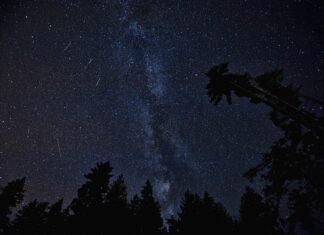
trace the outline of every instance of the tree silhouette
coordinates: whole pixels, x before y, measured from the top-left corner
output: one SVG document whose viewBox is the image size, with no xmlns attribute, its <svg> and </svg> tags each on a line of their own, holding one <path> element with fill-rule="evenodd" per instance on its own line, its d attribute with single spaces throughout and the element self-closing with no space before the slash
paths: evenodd
<svg viewBox="0 0 324 235">
<path fill-rule="evenodd" d="M 182 200 L 181 210 L 178 215 L 178 219 L 172 218 L 168 221 L 169 225 L 169 230 L 171 234 L 207 234 L 236 234 L 236 227 L 235 223 L 232 218 L 231 218 L 222 204 L 215 202 L 213 198 L 207 193 L 204 194 L 203 198 L 200 198 L 199 195 L 191 193 L 190 191 L 186 191 L 183 201 Z"/>
<path fill-rule="evenodd" d="M 126 187 L 123 176 L 121 175 L 113 182 L 108 193 L 107 198 L 107 208 L 108 216 L 107 220 L 109 224 L 109 230 L 114 234 L 130 234 L 131 232 L 130 227 L 131 229 L 131 214 L 130 210 L 128 206 L 127 196 L 127 192 Z"/>
<path fill-rule="evenodd" d="M 50 206 L 48 202 L 39 202 L 36 200 L 30 202 L 21 209 L 17 213 L 7 234 L 18 235 L 27 235 L 31 234 L 38 235 L 49 234 L 47 235 L 56 234 L 64 234 L 64 224 L 65 216 L 62 212 L 62 205 L 63 201 L 62 199 Z"/>
<path fill-rule="evenodd" d="M 232 218 L 228 213 L 224 206 L 219 202 L 215 202 L 213 198 L 206 192 L 205 192 L 203 197 L 202 200 L 201 210 L 202 218 L 201 217 L 202 222 L 201 223 L 203 228 L 204 234 L 213 234 L 217 233 L 228 234 L 236 234 L 236 225 Z M 210 232 L 213 231 L 215 232 Z"/>
<path fill-rule="evenodd" d="M 323 137 L 323 119 L 312 113 L 304 111 L 300 108 L 302 98 L 310 98 L 300 93 L 300 91 L 291 85 L 287 86 L 282 85 L 283 78 L 281 70 L 277 70 L 255 77 L 253 77 L 248 74 L 243 75 L 239 74 L 228 73 L 227 64 L 222 64 L 212 68 L 206 75 L 210 77 L 210 81 L 207 87 L 207 94 L 216 105 L 220 100 L 224 94 L 230 103 L 232 92 L 238 96 L 244 96 L 249 98 L 252 103 L 263 103 L 269 106 L 273 109 L 269 115 L 274 124 L 284 132 L 284 137 L 275 142 L 272 147 L 270 152 L 265 154 L 260 164 L 248 171 L 245 176 L 252 179 L 258 176 L 267 183 L 264 188 L 264 193 L 268 201 L 279 209 L 285 204 L 285 200 L 288 200 L 289 218 L 287 221 L 289 224 L 290 232 L 293 233 L 297 224 L 301 224 L 303 228 L 314 234 L 324 228 L 323 220 L 322 220 L 324 209 L 324 184 L 322 179 L 324 178 L 324 163 L 323 158 L 324 154 Z M 312 99 L 310 99 L 321 105 L 322 102 Z"/>
<path fill-rule="evenodd" d="M 259 235 L 257 234 L 271 235 L 280 234 L 280 231 L 278 221 L 278 212 L 276 208 L 265 202 L 262 197 L 253 190 L 247 186 L 246 191 L 241 197 L 240 214 L 240 219 L 239 223 L 240 227 L 240 233 L 242 234 Z"/>
<path fill-rule="evenodd" d="M 288 201 L 289 216 L 288 221 L 290 233 L 294 233 L 297 224 L 300 224 L 303 229 L 307 230 L 313 234 L 317 234 L 319 230 L 324 228 L 324 223 L 321 218 L 324 211 L 324 184 L 322 180 L 324 176 L 324 165 L 323 158 L 324 154 L 323 137 L 320 133 L 303 128 L 300 123 L 294 120 L 288 119 L 274 110 L 271 113 L 271 120 L 284 131 L 284 137 L 275 142 L 269 152 L 265 153 L 261 163 L 246 172 L 245 176 L 252 179 L 258 175 L 266 182 L 264 189 L 265 196 L 279 207 L 284 206 L 286 198 Z"/>
<path fill-rule="evenodd" d="M 10 219 L 9 216 L 10 216 L 12 212 L 12 208 L 14 208 L 23 200 L 24 194 L 25 189 L 24 191 L 25 178 L 22 178 L 8 183 L 5 187 L 1 188 L 0 199 L 0 233 L 2 233 L 6 231 L 7 230 L 10 223 Z"/>
<path fill-rule="evenodd" d="M 153 194 L 153 188 L 150 182 L 151 181 L 147 181 L 141 191 L 141 195 L 140 199 L 136 194 L 131 203 L 131 207 L 135 221 L 136 221 L 135 228 L 134 227 L 135 234 L 144 235 L 150 235 L 161 234 L 163 231 L 163 221 L 161 216 L 160 207 L 159 203 L 154 199 Z"/>
<path fill-rule="evenodd" d="M 140 226 L 141 222 L 140 213 L 139 215 L 141 204 L 141 200 L 140 198 L 136 193 L 131 200 L 129 205 L 129 209 L 132 217 L 131 222 L 131 229 L 133 232 L 133 234 L 140 234 L 141 230 Z"/>
<path fill-rule="evenodd" d="M 187 190 L 185 193 L 184 198 L 182 201 L 181 210 L 178 215 L 178 220 L 177 220 L 173 218 L 169 221 L 169 229 L 172 233 L 173 234 L 189 234 L 187 233 L 191 232 L 194 234 L 198 234 L 200 230 L 198 223 L 199 214 L 200 200 L 199 196 L 196 194 L 194 194 Z"/>
<path fill-rule="evenodd" d="M 22 207 L 10 221 L 10 211 L 22 200 L 24 179 L 13 181 L 3 188 L 0 195 L 2 208 L 8 208 L 3 212 L 5 224 L 1 234 L 11 235 L 48 234 L 132 234 L 136 235 L 161 234 L 179 235 L 190 234 L 221 234 L 280 235 L 284 234 L 279 225 L 279 209 L 276 204 L 247 187 L 245 192 L 241 199 L 240 215 L 239 222 L 235 221 L 227 212 L 223 205 L 206 193 L 201 197 L 197 194 L 187 191 L 184 195 L 179 213 L 168 220 L 169 227 L 168 231 L 164 228 L 161 216 L 159 203 L 154 199 L 152 184 L 147 180 L 141 191 L 141 196 L 135 195 L 128 204 L 126 186 L 123 176 L 118 176 L 110 185 L 111 173 L 112 169 L 109 163 L 99 163 L 90 173 L 85 175 L 87 179 L 86 183 L 79 188 L 78 195 L 66 209 L 62 211 L 63 199 L 51 205 L 47 202 L 39 202 L 35 200 Z M 313 198 L 308 198 L 308 193 L 291 191 L 289 201 L 289 208 L 294 211 L 289 217 L 290 222 L 287 234 L 294 234 L 297 223 L 302 223 L 313 234 L 320 234 L 320 227 L 314 227 L 312 206 Z"/>
<path fill-rule="evenodd" d="M 70 233 L 75 234 L 102 234 L 106 226 L 108 214 L 107 209 L 107 198 L 109 191 L 112 168 L 108 162 L 104 163 L 98 163 L 95 168 L 91 169 L 91 173 L 84 175 L 87 181 L 78 191 L 77 198 L 73 199 L 69 207 L 73 214 L 70 218 Z"/>
<path fill-rule="evenodd" d="M 20 210 L 18 212 L 12 224 L 12 226 L 11 233 L 15 235 L 22 234 L 22 235 L 26 234 L 33 234 L 38 235 L 45 234 L 46 230 L 46 225 L 47 213 L 48 203 L 46 202 L 39 202 L 35 200 L 29 203 Z"/>
<path fill-rule="evenodd" d="M 283 77 L 283 70 L 276 70 L 262 74 L 256 77 L 253 77 L 247 73 L 243 74 L 233 73 L 228 73 L 228 63 L 217 65 L 210 69 L 206 74 L 210 79 L 207 87 L 207 94 L 212 102 L 217 105 L 221 100 L 224 95 L 230 105 L 232 93 L 233 93 L 240 97 L 243 96 L 249 98 L 252 103 L 259 103 L 261 102 L 271 107 L 275 110 L 300 123 L 310 129 L 315 130 L 323 134 L 324 130 L 324 123 L 322 119 L 316 117 L 316 115 L 303 111 L 300 107 L 301 103 L 300 98 L 306 98 L 309 96 L 305 96 L 300 93 L 298 88 L 294 88 L 291 84 L 287 86 L 282 85 Z M 313 99 L 312 100 L 318 103 L 324 103 Z"/>
<path fill-rule="evenodd" d="M 66 224 L 66 220 L 67 216 L 66 212 L 62 211 L 63 205 L 63 199 L 61 199 L 49 207 L 48 208 L 47 214 L 46 229 L 46 233 L 44 233 L 50 235 L 59 234 L 65 234 Z"/>
</svg>

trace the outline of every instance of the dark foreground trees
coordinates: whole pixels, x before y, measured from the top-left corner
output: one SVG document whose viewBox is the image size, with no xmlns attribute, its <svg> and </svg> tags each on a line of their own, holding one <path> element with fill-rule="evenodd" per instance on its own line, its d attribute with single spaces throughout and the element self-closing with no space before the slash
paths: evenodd
<svg viewBox="0 0 324 235">
<path fill-rule="evenodd" d="M 182 202 L 181 209 L 178 215 L 178 218 L 172 218 L 168 220 L 169 226 L 170 234 L 177 234 L 181 235 L 186 234 L 204 234 L 208 235 L 217 234 L 238 234 L 236 223 L 233 219 L 227 212 L 223 205 L 217 202 L 207 193 L 204 194 L 202 198 L 198 195 L 187 191 Z"/>
<path fill-rule="evenodd" d="M 163 230 L 163 221 L 161 215 L 160 206 L 158 202 L 154 199 L 153 194 L 153 188 L 150 182 L 148 180 L 144 186 L 141 192 L 141 198 L 135 195 L 131 206 L 132 210 L 132 214 L 134 218 L 134 225 L 133 229 L 134 234 L 147 234 L 147 235 L 151 234 L 153 235 L 158 234 L 162 234 Z"/>
<path fill-rule="evenodd" d="M 93 235 L 112 234 L 157 235 L 170 234 L 174 235 L 193 234 L 229 234 L 276 234 L 267 232 L 277 231 L 276 215 L 269 211 L 269 207 L 264 203 L 262 197 L 249 189 L 242 199 L 241 218 L 238 222 L 230 216 L 222 204 L 216 201 L 207 193 L 202 196 L 186 191 L 178 214 L 167 220 L 167 227 L 163 221 L 159 203 L 154 197 L 153 188 L 149 180 L 145 183 L 139 195 L 135 195 L 129 201 L 123 176 L 118 176 L 113 181 L 112 166 L 107 162 L 98 164 L 89 173 L 85 175 L 86 181 L 80 188 L 76 198 L 63 210 L 63 199 L 51 204 L 34 200 L 19 208 L 13 217 L 10 213 L 23 201 L 24 185 L 24 179 L 11 182 L 1 189 L 0 194 L 1 216 L 1 229 L 0 234 L 11 235 L 42 235 L 63 234 Z"/>
<path fill-rule="evenodd" d="M 276 208 L 268 202 L 263 199 L 262 196 L 257 193 L 251 188 L 247 187 L 245 193 L 242 195 L 241 200 L 240 211 L 239 209 L 240 217 L 239 223 L 240 233 L 242 234 L 259 235 L 257 234 L 272 235 L 277 235 L 282 234 L 281 228 L 278 222 L 278 212 Z"/>
<path fill-rule="evenodd" d="M 20 204 L 23 199 L 24 191 L 24 187 L 25 179 L 23 178 L 24 179 L 19 179 L 11 182 L 7 184 L 7 186 L 2 188 L 1 190 L 0 199 L 0 233 L 5 231 L 9 229 L 10 223 L 10 218 L 12 211 L 12 209 L 16 207 L 19 203 Z"/>
</svg>

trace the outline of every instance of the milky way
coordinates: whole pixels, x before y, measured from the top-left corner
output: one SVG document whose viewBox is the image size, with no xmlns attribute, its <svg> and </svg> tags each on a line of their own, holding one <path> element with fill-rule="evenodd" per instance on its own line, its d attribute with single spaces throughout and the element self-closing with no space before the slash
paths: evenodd
<svg viewBox="0 0 324 235">
<path fill-rule="evenodd" d="M 232 214 L 237 214 L 240 196 L 248 182 L 242 177 L 243 173 L 260 160 L 262 154 L 281 133 L 270 123 L 268 115 L 269 109 L 261 105 L 252 105 L 243 99 L 235 99 L 232 106 L 222 103 L 216 107 L 209 103 L 205 88 L 208 80 L 204 74 L 212 66 L 218 63 L 230 62 L 230 70 L 258 74 L 277 67 L 285 69 L 286 80 L 302 87 L 302 91 L 317 98 L 323 98 L 322 91 L 323 86 L 324 28 L 323 4 L 318 1 L 273 1 L 266 3 L 256 0 L 234 1 L 157 1 L 147 0 L 77 1 L 32 0 L 23 2 L 7 1 L 1 2 L 0 45 L 0 184 L 18 177 L 27 176 L 27 199 L 55 200 L 63 196 L 69 203 L 84 180 L 83 175 L 99 161 L 110 161 L 114 168 L 114 175 L 124 174 L 131 195 L 138 192 L 146 178 L 152 181 L 165 214 L 173 214 L 186 188 L 200 193 L 206 190 L 225 205 Z"/>
</svg>

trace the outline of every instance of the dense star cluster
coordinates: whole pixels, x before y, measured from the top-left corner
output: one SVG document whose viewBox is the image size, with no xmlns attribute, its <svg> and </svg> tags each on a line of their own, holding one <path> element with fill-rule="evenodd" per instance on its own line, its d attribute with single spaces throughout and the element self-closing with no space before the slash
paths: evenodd
<svg viewBox="0 0 324 235">
<path fill-rule="evenodd" d="M 115 174 L 124 173 L 130 194 L 137 192 L 146 179 L 150 179 L 165 214 L 173 214 L 184 191 L 188 188 L 195 192 L 208 191 L 228 208 L 231 213 L 237 214 L 240 196 L 248 182 L 241 175 L 260 160 L 261 155 L 281 133 L 273 126 L 268 115 L 269 109 L 261 105 L 252 105 L 244 99 L 234 100 L 234 105 L 228 107 L 224 101 L 216 107 L 209 103 L 205 88 L 208 80 L 204 74 L 215 63 L 230 62 L 231 70 L 256 74 L 276 68 L 284 68 L 286 80 L 302 87 L 303 93 L 322 99 L 324 60 L 324 9 L 321 1 L 280 1 L 236 0 L 226 1 L 168 0 L 164 1 L 144 0 L 116 0 L 76 1 L 52 0 L 16 1 L 2 0 L 0 6 L 0 184 L 26 175 L 27 199 L 37 198 L 50 201 L 63 196 L 68 203 L 76 194 L 76 190 L 83 182 L 83 174 L 100 161 L 110 161 Z M 322 108 L 305 103 L 306 109 Z"/>
</svg>

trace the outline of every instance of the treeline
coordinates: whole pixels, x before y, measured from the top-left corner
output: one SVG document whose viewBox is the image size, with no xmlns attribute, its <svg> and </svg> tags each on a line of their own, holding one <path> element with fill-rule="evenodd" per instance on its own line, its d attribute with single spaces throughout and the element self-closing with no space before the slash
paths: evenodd
<svg viewBox="0 0 324 235">
<path fill-rule="evenodd" d="M 77 195 L 67 207 L 63 209 L 63 199 L 52 204 L 35 200 L 23 205 L 13 216 L 13 211 L 22 203 L 24 196 L 24 187 L 25 179 L 18 179 L 1 188 L 0 201 L 0 234 L 13 235 L 28 235 L 77 234 L 81 235 L 122 234 L 146 235 L 165 234 L 254 234 L 281 234 L 277 220 L 278 216 L 270 205 L 264 202 L 263 198 L 248 187 L 241 200 L 240 215 L 239 220 L 234 219 L 227 211 L 221 203 L 216 201 L 206 192 L 202 197 L 187 190 L 183 198 L 179 213 L 175 216 L 166 220 L 166 224 L 162 219 L 160 205 L 153 195 L 153 187 L 148 180 L 142 188 L 140 194 L 135 196 L 129 201 L 127 195 L 127 190 L 123 176 L 119 176 L 112 182 L 112 166 L 107 162 L 98 164 L 89 173 L 85 175 L 86 181 L 78 191 Z"/>
</svg>

